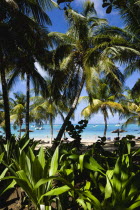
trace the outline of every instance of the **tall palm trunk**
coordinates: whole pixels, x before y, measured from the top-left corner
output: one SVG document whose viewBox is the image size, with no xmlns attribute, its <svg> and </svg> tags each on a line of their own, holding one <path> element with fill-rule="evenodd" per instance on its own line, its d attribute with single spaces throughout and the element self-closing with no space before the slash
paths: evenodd
<svg viewBox="0 0 140 210">
<path fill-rule="evenodd" d="M 107 118 L 105 113 L 104 116 L 104 120 L 105 124 L 104 133 L 104 137 L 106 137 L 107 129 Z"/>
<path fill-rule="evenodd" d="M 71 107 L 69 112 L 64 120 L 64 121 L 60 129 L 56 138 L 56 140 L 58 143 L 59 145 L 59 141 L 60 142 L 64 132 L 69 120 L 70 120 L 71 117 L 74 112 L 78 102 L 81 92 L 82 91 L 85 80 L 85 78 L 84 74 L 83 74 L 80 85 L 79 90 L 77 92 L 77 94 L 76 94 Z"/>
<path fill-rule="evenodd" d="M 26 88 L 26 135 L 28 139 L 29 137 L 29 111 L 30 97 L 30 75 L 31 74 L 27 73 Z"/>
<path fill-rule="evenodd" d="M 62 112 L 60 110 L 59 113 L 63 121 L 63 123 L 65 119 Z M 64 130 L 64 140 L 66 137 L 65 131 Z"/>
<path fill-rule="evenodd" d="M 11 135 L 10 120 L 10 111 L 9 104 L 8 93 L 8 89 L 6 80 L 5 75 L 5 70 L 2 64 L 1 65 L 1 77 L 2 87 L 2 91 L 4 106 L 4 110 L 5 124 L 6 140 L 10 140 L 11 139 Z"/>
<path fill-rule="evenodd" d="M 21 132 L 22 124 L 20 122 L 19 129 L 19 138 L 21 138 Z"/>
<path fill-rule="evenodd" d="M 51 114 L 50 119 L 51 132 L 50 144 L 52 144 L 53 136 L 53 119 Z"/>
</svg>

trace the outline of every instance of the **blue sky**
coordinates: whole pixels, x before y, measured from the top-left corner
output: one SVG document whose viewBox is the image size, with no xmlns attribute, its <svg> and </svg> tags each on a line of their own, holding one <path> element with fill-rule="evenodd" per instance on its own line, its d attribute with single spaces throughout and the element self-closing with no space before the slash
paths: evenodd
<svg viewBox="0 0 140 210">
<path fill-rule="evenodd" d="M 64 18 L 63 10 L 60 10 L 56 8 L 50 11 L 47 11 L 47 13 L 52 21 L 52 25 L 53 26 L 49 27 L 49 31 L 55 31 L 64 33 L 67 31 L 68 27 L 66 20 Z M 102 8 L 102 0 L 93 0 L 93 3 L 94 1 L 96 12 L 97 10 L 98 17 L 108 19 L 109 25 L 117 26 L 122 28 L 125 26 L 119 15 L 117 11 L 112 11 L 112 13 L 110 14 L 106 14 L 104 8 Z M 126 80 L 126 85 L 132 88 L 139 76 L 139 74 L 138 73 L 134 73 L 131 77 Z M 103 117 L 100 112 L 99 114 L 93 116 L 89 122 L 95 124 L 104 123 L 103 121 Z M 81 111 L 85 106 L 84 102 L 83 104 L 79 105 L 77 108 L 75 116 L 75 121 L 73 122 L 77 123 L 80 119 L 81 121 Z M 72 8 L 76 8 L 76 9 L 80 10 L 81 7 L 84 0 L 73 0 L 75 1 L 71 3 Z M 114 118 L 110 115 L 109 119 L 109 123 L 116 123 L 120 122 L 118 117 L 116 114 Z M 20 85 L 21 92 L 25 87 L 24 82 L 21 82 Z M 60 118 L 58 117 L 57 116 L 55 123 L 60 123 L 62 122 Z M 13 90 L 13 91 L 17 91 L 17 88 L 19 91 L 19 83 L 17 83 L 17 84 Z M 38 68 L 42 75 L 44 76 L 45 74 L 42 69 L 38 66 Z M 86 93 L 85 89 L 82 91 L 82 95 L 86 95 Z M 123 71 L 123 67 L 119 67 L 122 71 Z M 63 7 L 63 4 L 60 6 Z"/>
</svg>

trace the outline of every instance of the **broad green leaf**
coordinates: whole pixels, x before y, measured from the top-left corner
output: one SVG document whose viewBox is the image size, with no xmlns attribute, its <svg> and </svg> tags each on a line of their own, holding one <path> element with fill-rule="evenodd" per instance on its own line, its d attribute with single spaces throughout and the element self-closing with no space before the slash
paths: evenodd
<svg viewBox="0 0 140 210">
<path fill-rule="evenodd" d="M 7 176 L 9 177 L 5 177 L 0 180 L 2 180 L 15 179 L 21 179 L 15 176 Z"/>
<path fill-rule="evenodd" d="M 76 200 L 77 202 L 78 204 L 79 202 L 80 207 L 81 205 L 83 209 L 86 210 L 87 210 L 87 206 L 85 202 L 83 201 L 85 200 L 80 198 Z"/>
<path fill-rule="evenodd" d="M 38 203 L 38 199 L 36 194 L 33 190 L 31 186 L 32 185 L 27 184 L 29 183 L 27 182 L 21 178 L 22 179 L 16 178 L 15 179 L 16 183 L 26 192 L 29 197 L 33 202 L 33 203 L 37 205 Z"/>
<path fill-rule="evenodd" d="M 83 165 L 84 162 L 84 158 L 85 154 L 81 155 L 79 157 L 80 168 L 81 172 L 83 171 L 83 167 L 84 163 Z"/>
<path fill-rule="evenodd" d="M 54 179 L 54 177 L 49 177 L 51 178 L 41 179 L 39 180 L 34 187 L 34 189 L 37 189 L 38 188 L 42 185 L 48 182 L 49 181 Z"/>
<path fill-rule="evenodd" d="M 104 170 L 101 165 L 99 165 L 95 159 L 91 157 L 90 158 L 90 163 L 95 166 L 99 169 Z"/>
<path fill-rule="evenodd" d="M 25 170 L 26 166 L 26 155 L 24 151 L 22 151 L 20 156 L 19 159 L 19 163 L 21 170 Z"/>
<path fill-rule="evenodd" d="M 129 143 L 127 143 L 127 146 L 128 154 L 132 153 L 131 152 L 131 144 Z"/>
<path fill-rule="evenodd" d="M 112 190 L 113 190 L 112 187 L 111 181 L 113 174 L 113 170 L 109 170 L 106 172 L 106 176 L 107 182 L 105 188 L 105 199 L 109 198 L 110 196 L 111 198 Z"/>
<path fill-rule="evenodd" d="M 79 155 L 74 154 L 67 157 L 70 159 L 72 159 L 77 160 L 79 156 Z"/>
<path fill-rule="evenodd" d="M 30 140 L 26 140 L 28 141 L 24 142 L 24 144 L 21 148 L 21 151 L 23 151 L 25 147 L 29 144 Z"/>
<path fill-rule="evenodd" d="M 32 149 L 30 147 L 28 148 L 29 152 L 28 154 L 31 162 L 32 164 L 34 162 L 35 156 Z"/>
<path fill-rule="evenodd" d="M 67 176 L 71 174 L 73 171 L 72 169 L 66 169 L 65 171 L 67 175 Z"/>
<path fill-rule="evenodd" d="M 56 174 L 58 167 L 58 159 L 59 151 L 59 147 L 57 147 L 55 151 L 51 160 L 50 171 L 49 172 L 49 176 L 52 176 Z"/>
<path fill-rule="evenodd" d="M 18 178 L 24 181 L 28 184 L 31 189 L 32 187 L 26 174 L 23 170 L 21 170 L 16 172 L 17 176 L 17 178 Z"/>
<path fill-rule="evenodd" d="M 41 147 L 38 155 L 38 159 L 43 169 L 44 169 L 45 165 L 45 156 L 43 148 Z"/>
<path fill-rule="evenodd" d="M 30 140 L 25 137 L 25 135 L 20 139 L 19 144 L 19 146 L 21 150 L 21 151 L 28 145 Z"/>
<path fill-rule="evenodd" d="M 121 180 L 120 179 L 122 171 L 121 170 L 121 160 L 119 157 L 116 162 L 115 167 L 113 173 L 113 182 L 112 183 L 115 191 L 115 188 L 117 192 L 120 192 L 121 188 Z"/>
<path fill-rule="evenodd" d="M 140 208 L 140 200 L 139 200 L 135 202 L 128 208 L 126 209 L 129 210 L 133 210 L 134 208 L 134 210 L 138 208 L 139 206 Z"/>
<path fill-rule="evenodd" d="M 90 170 L 97 171 L 101 172 L 103 174 L 102 170 L 104 170 L 97 162 L 95 159 L 91 158 L 90 157 L 90 162 L 88 163 L 89 162 L 84 162 L 84 167 Z"/>
<path fill-rule="evenodd" d="M 34 161 L 32 165 L 32 178 L 34 182 L 35 185 L 43 176 L 43 169 L 39 161 L 37 156 L 36 156 Z"/>
<path fill-rule="evenodd" d="M 4 152 L 1 154 L 0 155 L 0 162 L 3 160 Z"/>
<path fill-rule="evenodd" d="M 101 210 L 102 209 L 100 201 L 93 195 L 88 191 L 82 193 L 84 194 L 84 195 L 91 199 L 96 210 Z"/>
<path fill-rule="evenodd" d="M 87 209 L 90 210 L 91 210 L 91 205 L 90 201 L 88 202 L 86 202 Z"/>
<path fill-rule="evenodd" d="M 52 196 L 59 195 L 69 190 L 71 188 L 66 185 L 64 185 L 64 186 L 56 188 L 52 190 L 51 190 L 43 195 L 39 198 L 39 201 L 42 200 L 43 197 L 46 196 Z"/>
<path fill-rule="evenodd" d="M 26 155 L 24 151 L 22 151 L 19 159 L 20 160 L 20 164 L 18 165 L 22 168 L 20 169 L 23 170 L 26 174 L 26 175 L 30 181 L 31 179 L 31 166 L 32 168 L 31 164 L 30 159 L 27 154 Z"/>
<path fill-rule="evenodd" d="M 0 196 L 9 189 L 13 188 L 15 186 L 16 182 L 17 181 L 13 180 L 0 194 Z"/>
<path fill-rule="evenodd" d="M 2 172 L 0 176 L 0 180 L 3 179 L 8 170 L 8 168 L 5 168 L 3 172 Z"/>
<path fill-rule="evenodd" d="M 91 182 L 90 181 L 86 181 L 86 185 L 84 186 L 84 190 L 89 190 L 90 186 L 91 186 Z"/>
</svg>

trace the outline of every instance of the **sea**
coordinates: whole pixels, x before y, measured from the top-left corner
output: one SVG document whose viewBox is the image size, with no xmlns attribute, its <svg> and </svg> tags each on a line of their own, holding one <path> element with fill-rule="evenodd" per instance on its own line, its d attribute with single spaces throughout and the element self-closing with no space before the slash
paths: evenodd
<svg viewBox="0 0 140 210">
<path fill-rule="evenodd" d="M 127 135 L 133 135 L 137 137 L 140 136 L 140 127 L 137 127 L 139 126 L 135 124 L 131 124 L 124 128 L 121 124 L 108 124 L 107 135 L 106 135 L 108 139 L 114 139 L 114 137 L 117 137 L 117 133 L 113 133 L 111 132 L 117 129 L 121 129 L 121 128 L 126 132 L 120 133 L 120 137 L 123 137 Z M 97 140 L 99 135 L 100 136 L 102 137 L 104 132 L 104 124 L 88 124 L 87 126 L 81 134 L 82 138 L 82 139 L 91 141 L 93 140 Z M 42 129 L 36 130 L 36 128 L 34 124 L 30 124 L 30 130 L 32 130 L 32 132 L 30 132 L 30 138 L 39 139 L 50 139 L 51 137 L 51 130 L 50 125 L 46 124 L 45 123 L 42 127 Z M 61 127 L 61 124 L 54 124 L 53 127 L 53 137 L 55 138 L 57 135 Z M 11 125 L 11 130 L 12 134 L 19 135 L 19 131 L 18 133 L 19 128 L 15 129 Z M 69 135 L 66 131 L 65 136 L 69 138 Z M 22 128 L 26 128 L 24 124 Z M 0 130 L 2 132 L 3 132 L 1 128 Z M 22 131 L 22 135 L 24 134 Z"/>
</svg>

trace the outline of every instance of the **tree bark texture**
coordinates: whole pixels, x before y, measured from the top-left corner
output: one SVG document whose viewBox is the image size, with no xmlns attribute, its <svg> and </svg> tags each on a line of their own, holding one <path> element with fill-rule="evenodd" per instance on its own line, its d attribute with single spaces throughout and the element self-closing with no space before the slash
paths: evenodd
<svg viewBox="0 0 140 210">
<path fill-rule="evenodd" d="M 27 72 L 26 85 L 26 137 L 29 138 L 29 112 L 30 98 L 30 76 Z"/>
<path fill-rule="evenodd" d="M 107 119 L 105 115 L 104 116 L 105 127 L 104 130 L 104 137 L 106 137 L 107 127 Z"/>
<path fill-rule="evenodd" d="M 11 139 L 11 135 L 10 120 L 10 111 L 9 104 L 8 91 L 7 82 L 5 76 L 5 70 L 3 66 L 1 64 L 1 75 L 2 91 L 3 98 L 4 108 L 4 112 L 5 124 L 6 140 L 10 140 Z"/>
</svg>

